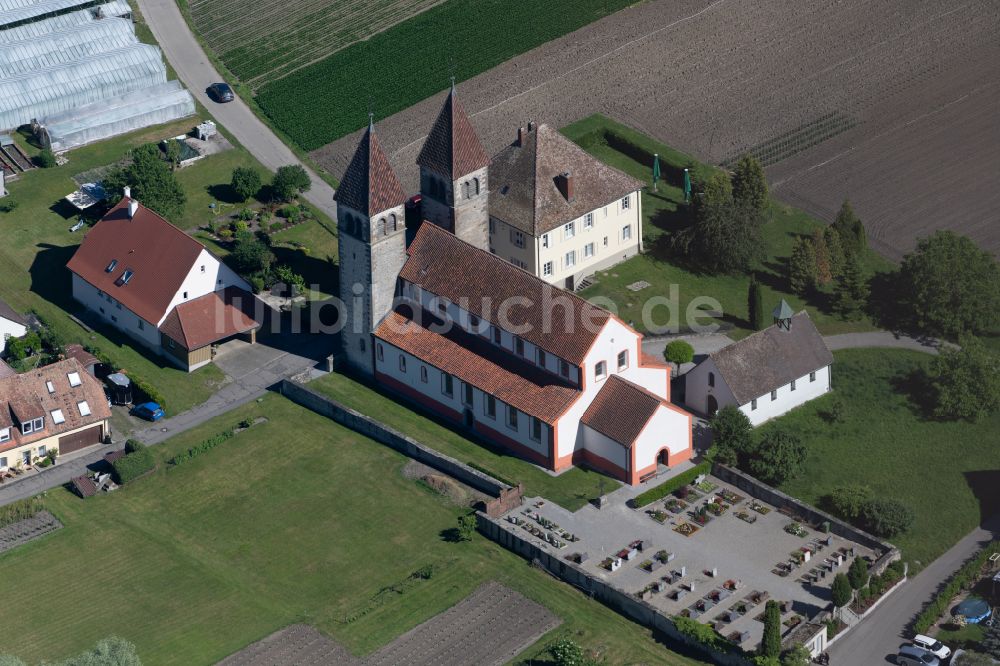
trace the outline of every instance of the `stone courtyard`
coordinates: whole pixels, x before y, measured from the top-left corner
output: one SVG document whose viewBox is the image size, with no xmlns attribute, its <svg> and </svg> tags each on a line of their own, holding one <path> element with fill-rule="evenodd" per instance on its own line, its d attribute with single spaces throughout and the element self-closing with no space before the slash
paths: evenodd
<svg viewBox="0 0 1000 666">
<path fill-rule="evenodd" d="M 720 633 L 746 649 L 755 649 L 763 634 L 762 616 L 767 599 L 776 599 L 782 606 L 783 635 L 814 616 L 830 604 L 830 587 L 836 573 L 845 573 L 855 557 L 875 558 L 873 552 L 849 540 L 800 524 L 791 516 L 754 499 L 714 477 L 707 477 L 698 485 L 687 486 L 684 500 L 672 495 L 637 510 L 627 504 L 628 493 L 613 493 L 602 509 L 590 504 L 574 513 L 542 498 L 530 498 L 502 518 L 510 523 L 518 523 L 520 535 L 569 561 L 574 561 L 588 573 L 653 605 L 668 616 L 685 615 L 713 625 Z"/>
</svg>

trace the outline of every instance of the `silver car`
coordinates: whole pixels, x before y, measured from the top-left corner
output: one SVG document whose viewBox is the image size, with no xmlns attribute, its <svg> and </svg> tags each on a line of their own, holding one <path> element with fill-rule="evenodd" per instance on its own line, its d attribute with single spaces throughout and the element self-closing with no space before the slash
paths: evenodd
<svg viewBox="0 0 1000 666">
<path fill-rule="evenodd" d="M 938 657 L 932 653 L 915 645 L 902 645 L 896 659 L 896 663 L 900 666 L 940 666 L 941 663 Z"/>
</svg>

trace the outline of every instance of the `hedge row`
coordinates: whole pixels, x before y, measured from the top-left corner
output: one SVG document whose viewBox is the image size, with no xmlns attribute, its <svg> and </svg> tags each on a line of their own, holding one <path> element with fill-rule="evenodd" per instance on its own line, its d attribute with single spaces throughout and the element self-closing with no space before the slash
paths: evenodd
<svg viewBox="0 0 1000 666">
<path fill-rule="evenodd" d="M 914 624 L 914 630 L 918 633 L 925 633 L 946 610 L 951 600 L 963 589 L 969 589 L 978 579 L 989 556 L 1000 549 L 1000 540 L 995 540 L 964 564 L 918 616 Z"/>
<path fill-rule="evenodd" d="M 118 484 L 126 484 L 152 471 L 156 466 L 156 460 L 154 454 L 148 448 L 138 447 L 133 451 L 118 459 L 112 465 L 114 471 L 115 479 Z"/>
<path fill-rule="evenodd" d="M 18 500 L 6 505 L 0 507 L 0 528 L 25 520 L 32 517 L 42 510 L 43 507 L 41 501 L 36 497 L 26 499 Z"/>
<path fill-rule="evenodd" d="M 691 469 L 676 476 L 655 487 L 648 490 L 636 496 L 633 500 L 633 506 L 638 509 L 665 497 L 680 488 L 693 482 L 697 476 L 711 473 L 712 463 L 708 461 L 704 461 Z"/>
<path fill-rule="evenodd" d="M 169 462 L 175 466 L 191 460 L 202 453 L 206 452 L 232 438 L 235 434 L 233 430 L 229 430 L 206 440 L 195 446 L 190 448 L 185 452 L 174 456 Z"/>
</svg>

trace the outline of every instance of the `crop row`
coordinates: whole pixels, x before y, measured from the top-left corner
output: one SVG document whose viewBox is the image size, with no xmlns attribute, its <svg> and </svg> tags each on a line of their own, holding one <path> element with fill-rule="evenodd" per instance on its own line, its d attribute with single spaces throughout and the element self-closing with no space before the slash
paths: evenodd
<svg viewBox="0 0 1000 666">
<path fill-rule="evenodd" d="M 534 0 L 449 0 L 366 40 L 353 45 L 258 89 L 257 101 L 267 115 L 303 149 L 314 150 L 362 126 L 366 122 L 370 101 L 378 118 L 389 116 L 447 87 L 450 75 L 464 81 L 513 57 L 632 4 L 633 0 L 550 0 L 542 4 Z"/>
</svg>

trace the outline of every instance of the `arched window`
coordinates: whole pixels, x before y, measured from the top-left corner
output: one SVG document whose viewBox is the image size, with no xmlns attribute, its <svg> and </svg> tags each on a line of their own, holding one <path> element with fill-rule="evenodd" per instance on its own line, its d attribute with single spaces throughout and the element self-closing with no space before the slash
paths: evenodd
<svg viewBox="0 0 1000 666">
<path fill-rule="evenodd" d="M 471 198 L 471 183 L 467 180 L 463 185 L 464 198 L 467 199 Z"/>
<path fill-rule="evenodd" d="M 381 218 L 378 223 L 378 231 L 379 235 L 383 236 L 387 235 L 387 223 L 385 218 Z"/>
<path fill-rule="evenodd" d="M 713 372 L 709 372 L 708 375 L 708 385 L 711 387 L 715 387 L 715 376 Z"/>
<path fill-rule="evenodd" d="M 392 231 L 398 231 L 398 222 L 396 214 L 390 214 L 389 219 L 389 229 Z"/>
<path fill-rule="evenodd" d="M 478 178 L 473 178 L 472 182 L 473 194 L 478 196 L 480 193 L 480 182 Z"/>
</svg>

